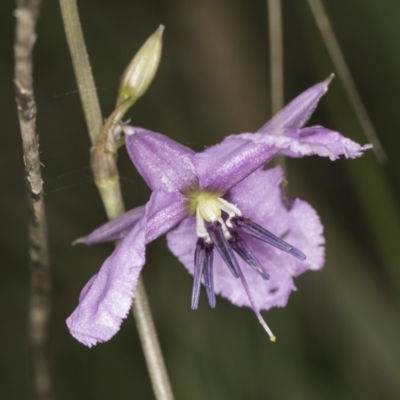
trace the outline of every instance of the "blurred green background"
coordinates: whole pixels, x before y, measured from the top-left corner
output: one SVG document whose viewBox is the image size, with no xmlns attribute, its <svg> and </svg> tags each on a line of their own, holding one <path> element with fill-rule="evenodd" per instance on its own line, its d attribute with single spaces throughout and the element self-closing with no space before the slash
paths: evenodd
<svg viewBox="0 0 400 400">
<path fill-rule="evenodd" d="M 217 309 L 210 310 L 203 295 L 198 312 L 190 311 L 191 277 L 167 249 L 164 237 L 149 246 L 144 278 L 176 398 L 193 400 L 288 399 L 400 399 L 400 223 L 399 210 L 400 186 L 399 127 L 400 81 L 400 2 L 396 0 L 328 0 L 323 1 L 360 92 L 389 159 L 385 166 L 378 165 L 371 151 L 360 159 L 333 162 L 315 157 L 288 161 L 289 194 L 308 201 L 317 209 L 325 226 L 327 257 L 325 268 L 319 272 L 308 272 L 296 280 L 298 291 L 292 294 L 287 308 L 271 310 L 263 314 L 279 340 L 272 345 L 249 308 L 237 308 L 219 297 Z M 149 91 L 128 114 L 133 123 L 165 134 L 197 150 L 218 142 L 227 134 L 254 131 L 270 117 L 268 28 L 265 0 L 86 0 L 78 3 L 103 114 L 108 115 L 114 107 L 119 76 L 137 49 L 161 22 L 166 25 L 162 63 Z M 81 289 L 112 249 L 112 245 L 70 246 L 71 242 L 107 220 L 89 169 L 89 142 L 62 24 L 58 1 L 44 1 L 38 27 L 34 79 L 38 110 L 38 126 L 46 196 L 53 275 L 51 345 L 55 400 L 154 399 L 133 319 L 129 316 L 114 339 L 89 350 L 71 337 L 64 322 L 76 305 Z M 0 399 L 29 399 L 29 378 L 27 356 L 27 324 L 29 276 L 27 250 L 27 209 L 23 173 L 22 148 L 13 94 L 14 1 L 0 2 L 0 111 L 2 132 L 0 149 L 1 209 L 0 328 Z M 305 89 L 335 71 L 306 1 L 283 1 L 285 76 L 285 101 L 289 100 Z M 366 141 L 339 79 L 335 79 L 311 121 L 338 130 L 360 143 Z M 127 209 L 146 202 L 150 192 L 121 149 L 119 163 Z"/>
</svg>

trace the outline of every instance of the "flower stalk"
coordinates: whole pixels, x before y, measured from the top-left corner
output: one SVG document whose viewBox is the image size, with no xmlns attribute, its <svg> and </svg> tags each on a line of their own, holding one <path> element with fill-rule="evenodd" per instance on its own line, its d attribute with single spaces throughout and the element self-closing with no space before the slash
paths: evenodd
<svg viewBox="0 0 400 400">
<path fill-rule="evenodd" d="M 131 100 L 128 98 L 119 105 L 107 119 L 100 131 L 96 145 L 91 150 L 91 167 L 95 182 L 100 193 L 107 215 L 110 220 L 115 218 L 123 213 L 125 209 L 120 186 L 119 174 L 117 164 L 117 148 L 116 143 L 118 142 L 120 130 L 118 125 L 126 109 L 126 105 Z"/>
<path fill-rule="evenodd" d="M 118 124 L 127 110 L 134 102 L 130 94 L 118 101 L 117 107 L 103 126 L 102 118 L 93 78 L 87 54 L 78 12 L 76 0 L 60 0 L 60 4 L 66 33 L 85 117 L 93 147 L 91 151 L 91 166 L 108 218 L 113 219 L 124 212 L 124 206 L 119 181 L 118 169 L 116 163 L 116 152 L 119 142 Z M 172 391 L 151 313 L 142 281 L 140 277 L 132 307 L 154 391 L 157 400 L 173 400 Z"/>
<path fill-rule="evenodd" d="M 84 115 L 92 144 L 96 143 L 102 124 L 102 116 L 90 64 L 85 44 L 76 0 L 60 0 L 60 4 L 65 33 L 70 51 L 73 66 L 79 90 L 79 94 L 84 112 Z"/>
</svg>

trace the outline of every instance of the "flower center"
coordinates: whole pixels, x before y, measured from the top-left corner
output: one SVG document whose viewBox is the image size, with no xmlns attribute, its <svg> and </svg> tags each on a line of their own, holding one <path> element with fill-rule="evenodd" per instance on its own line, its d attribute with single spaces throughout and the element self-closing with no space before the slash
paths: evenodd
<svg viewBox="0 0 400 400">
<path fill-rule="evenodd" d="M 198 197 L 197 200 L 196 214 L 197 214 L 207 222 L 213 222 L 221 218 L 221 209 L 219 205 L 219 201 L 220 197 L 217 195 L 207 192 L 201 192 Z"/>
<path fill-rule="evenodd" d="M 212 241 L 206 225 L 213 223 L 218 221 L 221 225 L 224 236 L 228 241 L 232 238 L 229 228 L 232 228 L 232 218 L 242 216 L 242 214 L 238 207 L 222 198 L 220 194 L 205 191 L 194 195 L 195 196 L 190 197 L 189 208 L 191 212 L 196 214 L 197 236 L 205 240 L 206 243 L 211 243 Z M 227 213 L 227 218 L 222 219 L 222 212 Z"/>
</svg>

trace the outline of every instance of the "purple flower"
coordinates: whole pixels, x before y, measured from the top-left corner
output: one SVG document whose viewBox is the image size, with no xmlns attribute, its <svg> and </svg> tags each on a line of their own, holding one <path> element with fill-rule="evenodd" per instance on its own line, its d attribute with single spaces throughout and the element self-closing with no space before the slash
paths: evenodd
<svg viewBox="0 0 400 400">
<path fill-rule="evenodd" d="M 160 134 L 142 128 L 128 127 L 124 129 L 127 149 L 134 164 L 153 192 L 147 204 L 134 209 L 100 227 L 82 240 L 87 244 L 123 239 L 82 291 L 77 308 L 67 320 L 68 327 L 75 338 L 88 346 L 109 340 L 119 329 L 130 308 L 139 274 L 145 262 L 145 246 L 167 231 L 168 246 L 194 277 L 191 305 L 192 309 L 197 309 L 202 281 L 205 287 L 210 306 L 216 306 L 215 293 L 220 294 L 236 305 L 252 307 L 261 323 L 274 341 L 274 336 L 262 318 L 260 312 L 274 306 L 285 306 L 291 291 L 296 289 L 292 279 L 308 269 L 319 270 L 324 262 L 323 229 L 318 216 L 310 205 L 301 200 L 285 201 L 280 185 L 283 179 L 283 171 L 278 167 L 264 171 L 263 166 L 277 154 L 295 157 L 315 154 L 335 160 L 342 154 L 351 159 L 359 156 L 371 145 L 361 146 L 336 132 L 319 126 L 302 128 L 327 89 L 330 78 L 308 89 L 290 103 L 257 132 L 229 136 L 219 144 L 197 153 Z"/>
</svg>

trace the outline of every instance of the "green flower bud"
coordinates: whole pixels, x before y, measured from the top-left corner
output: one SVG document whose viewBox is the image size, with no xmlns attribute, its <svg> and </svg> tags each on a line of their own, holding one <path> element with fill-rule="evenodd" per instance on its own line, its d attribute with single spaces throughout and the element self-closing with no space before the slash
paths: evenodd
<svg viewBox="0 0 400 400">
<path fill-rule="evenodd" d="M 161 56 L 162 44 L 162 37 L 164 26 L 160 25 L 156 31 L 151 35 L 135 55 L 123 74 L 121 78 L 117 102 L 117 107 L 121 105 L 122 102 L 126 101 L 126 107 L 123 107 L 125 111 L 133 105 L 146 91 L 153 79 L 157 70 Z"/>
</svg>

